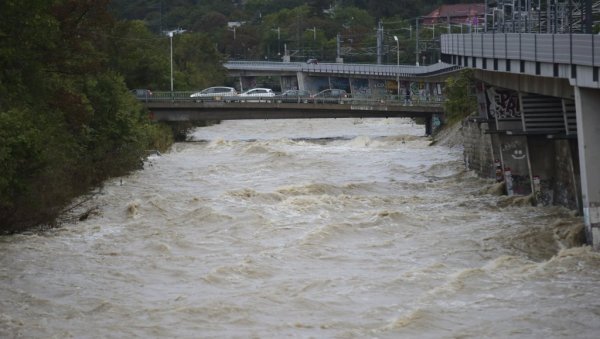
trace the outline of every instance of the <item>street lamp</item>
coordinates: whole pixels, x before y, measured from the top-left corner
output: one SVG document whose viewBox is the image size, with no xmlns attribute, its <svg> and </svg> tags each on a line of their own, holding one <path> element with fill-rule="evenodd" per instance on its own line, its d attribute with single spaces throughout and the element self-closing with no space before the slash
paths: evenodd
<svg viewBox="0 0 600 339">
<path fill-rule="evenodd" d="M 395 42 L 396 40 L 397 48 L 397 71 L 396 69 L 397 75 L 397 92 L 398 100 L 400 100 L 400 94 L 399 75 L 399 40 L 397 36 L 395 34 L 394 37 Z"/>
<path fill-rule="evenodd" d="M 171 93 L 172 93 L 174 89 L 173 82 L 173 35 L 176 34 L 181 34 L 187 31 L 180 28 L 177 28 L 179 29 L 168 31 L 167 33 L 169 37 L 170 41 L 170 71 L 171 75 L 170 76 L 170 85 Z"/>
<path fill-rule="evenodd" d="M 173 80 L 173 31 L 169 32 L 170 44 L 170 88 L 172 94 L 174 89 Z"/>
</svg>

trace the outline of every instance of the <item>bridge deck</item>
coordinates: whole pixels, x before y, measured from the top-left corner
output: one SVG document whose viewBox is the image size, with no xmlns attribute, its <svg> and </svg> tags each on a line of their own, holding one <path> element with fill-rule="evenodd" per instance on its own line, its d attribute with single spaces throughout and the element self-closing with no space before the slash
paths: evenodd
<svg viewBox="0 0 600 339">
<path fill-rule="evenodd" d="M 168 102 L 160 101 L 150 101 L 145 103 L 153 119 L 159 121 L 223 120 L 264 119 L 327 118 L 336 118 L 401 117 L 430 117 L 435 114 L 443 114 L 443 109 L 441 105 L 393 105 L 352 102 L 337 104 L 327 103 L 323 104 L 281 103 L 268 103 L 264 102 L 250 103 L 233 102 L 229 103 L 220 101 L 203 102 L 179 101 Z"/>
</svg>

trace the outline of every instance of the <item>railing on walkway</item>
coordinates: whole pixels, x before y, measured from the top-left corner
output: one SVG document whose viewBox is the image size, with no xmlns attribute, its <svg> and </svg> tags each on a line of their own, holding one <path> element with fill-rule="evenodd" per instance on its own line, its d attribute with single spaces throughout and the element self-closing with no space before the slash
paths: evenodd
<svg viewBox="0 0 600 339">
<path fill-rule="evenodd" d="M 437 95 L 414 94 L 409 96 L 403 95 L 399 96 L 395 95 L 379 96 L 359 95 L 347 98 L 323 98 L 301 97 L 266 97 L 254 96 L 250 97 L 236 96 L 228 96 L 200 98 L 194 98 L 189 96 L 197 91 L 180 91 L 174 92 L 164 91 L 154 92 L 148 96 L 137 98 L 143 102 L 210 102 L 233 103 L 243 103 L 252 104 L 257 102 L 278 104 L 279 103 L 293 103 L 310 105 L 331 104 L 370 105 L 403 105 L 428 106 L 441 107 L 445 100 L 445 96 Z"/>
</svg>

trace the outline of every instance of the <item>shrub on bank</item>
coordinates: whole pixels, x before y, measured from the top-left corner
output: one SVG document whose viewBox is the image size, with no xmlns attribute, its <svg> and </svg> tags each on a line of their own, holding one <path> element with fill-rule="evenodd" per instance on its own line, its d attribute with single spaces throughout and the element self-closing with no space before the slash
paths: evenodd
<svg viewBox="0 0 600 339">
<path fill-rule="evenodd" d="M 477 111 L 477 101 L 474 92 L 474 82 L 472 70 L 468 69 L 465 69 L 458 72 L 457 74 L 446 79 L 446 100 L 444 104 L 445 114 L 445 122 L 450 125 L 452 125 L 462 120 L 466 117 Z"/>
<path fill-rule="evenodd" d="M 5 233 L 21 231 L 39 224 L 52 223 L 71 199 L 87 192 L 107 178 L 125 174 L 139 167 L 140 160 L 148 149 L 166 150 L 172 142 L 171 128 L 150 122 L 143 109 L 128 92 L 122 83 L 116 82 L 117 86 L 104 84 L 113 90 L 112 94 L 106 89 L 101 90 L 105 96 L 90 95 L 89 103 L 93 109 L 85 124 L 63 111 L 49 108 L 13 108 L 0 113 L 0 209 L 0 232 Z"/>
</svg>

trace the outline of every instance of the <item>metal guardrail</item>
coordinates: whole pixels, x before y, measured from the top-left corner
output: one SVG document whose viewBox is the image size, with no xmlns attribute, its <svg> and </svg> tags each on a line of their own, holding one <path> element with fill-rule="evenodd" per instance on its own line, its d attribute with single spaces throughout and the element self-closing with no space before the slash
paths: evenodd
<svg viewBox="0 0 600 339">
<path fill-rule="evenodd" d="M 397 95 L 379 96 L 368 96 L 362 95 L 349 98 L 312 98 L 304 97 L 284 98 L 276 96 L 274 97 L 264 97 L 256 96 L 252 97 L 232 96 L 226 96 L 211 98 L 191 98 L 190 95 L 198 91 L 179 91 L 175 92 L 165 91 L 153 92 L 151 96 L 143 97 L 138 97 L 138 101 L 145 102 L 212 102 L 233 103 L 246 103 L 250 104 L 255 103 L 294 103 L 310 105 L 329 104 L 333 103 L 357 105 L 400 105 L 404 106 L 411 105 L 441 107 L 445 101 L 445 97 L 440 95 L 430 96 L 412 95 L 408 97 L 401 95 L 399 98 Z"/>
<path fill-rule="evenodd" d="M 274 62 L 252 61 L 230 61 L 224 63 L 224 67 L 230 71 L 252 71 L 275 72 L 299 72 L 314 73 L 333 74 L 342 76 L 347 75 L 381 76 L 394 77 L 419 77 L 430 76 L 455 71 L 460 67 L 442 62 L 425 66 L 401 65 L 354 64 L 336 63 L 324 63 L 312 64 L 297 62 Z"/>
</svg>

